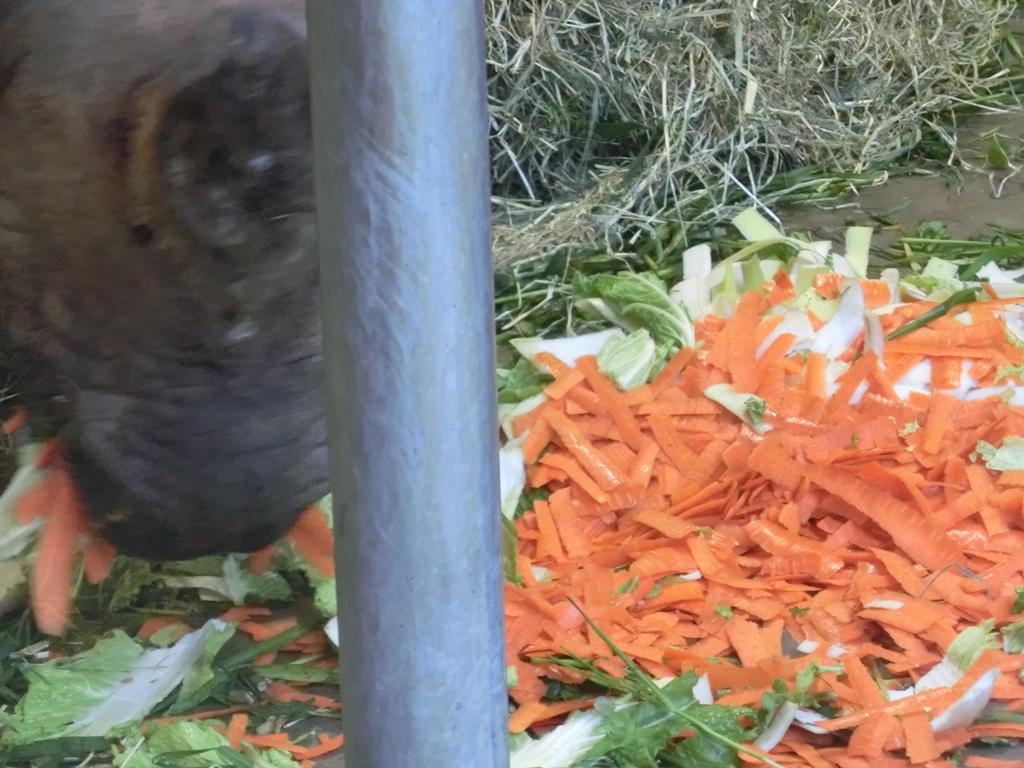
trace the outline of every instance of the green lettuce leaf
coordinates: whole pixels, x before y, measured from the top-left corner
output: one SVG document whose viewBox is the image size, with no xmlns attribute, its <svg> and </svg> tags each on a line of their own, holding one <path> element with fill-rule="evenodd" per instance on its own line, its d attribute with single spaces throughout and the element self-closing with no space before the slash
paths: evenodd
<svg viewBox="0 0 1024 768">
<path fill-rule="evenodd" d="M 243 744 L 243 754 L 231 749 L 226 738 L 205 722 L 183 720 L 170 723 L 156 723 L 151 726 L 148 737 L 143 738 L 138 731 L 129 739 L 122 739 L 122 749 L 115 749 L 113 764 L 116 768 L 202 768 L 299 768 L 299 763 L 288 753 L 282 750 L 272 749 L 261 752 Z"/>
<path fill-rule="evenodd" d="M 613 380 L 620 389 L 627 390 L 648 382 L 661 368 L 667 356 L 666 351 L 658 346 L 646 328 L 642 328 L 623 338 L 610 338 L 597 356 L 598 368 Z"/>
<path fill-rule="evenodd" d="M 28 690 L 12 711 L 0 713 L 0 724 L 6 726 L 0 740 L 0 746 L 8 747 L 68 736 L 105 736 L 113 730 L 140 721 L 178 687 L 191 671 L 208 663 L 207 643 L 219 647 L 234 630 L 233 626 L 212 620 L 171 647 L 146 649 L 119 630 L 98 641 L 92 649 L 74 657 L 26 666 L 24 673 L 29 683 Z"/>
<path fill-rule="evenodd" d="M 622 272 L 617 275 L 600 275 L 588 276 L 578 272 L 573 278 L 573 291 L 580 311 L 609 319 L 631 333 L 642 328 L 647 329 L 659 346 L 672 350 L 695 344 L 694 325 L 685 309 L 670 297 L 666 284 L 654 274 Z"/>
<path fill-rule="evenodd" d="M 207 639 L 203 644 L 199 657 L 185 670 L 178 696 L 178 701 L 185 700 L 196 693 L 214 677 L 212 665 L 219 652 L 235 632 L 235 624 L 225 624 L 218 622 L 209 626 Z"/>
<path fill-rule="evenodd" d="M 977 443 L 976 452 L 990 470 L 995 471 L 1003 471 L 1024 470 L 1024 439 L 1014 436 L 1010 436 L 1005 439 L 1000 447 L 996 447 L 984 441 Z"/>
<path fill-rule="evenodd" d="M 1020 653 L 1024 652 L 1024 621 L 1019 621 L 1007 625 L 1001 628 L 1000 631 L 1002 638 L 1004 652 L 1009 653 Z"/>
<path fill-rule="evenodd" d="M 552 380 L 551 376 L 542 372 L 529 360 L 521 357 L 511 369 L 498 371 L 498 397 L 499 403 L 517 403 L 527 399 L 539 393 Z"/>
<path fill-rule="evenodd" d="M 257 575 L 243 565 L 246 556 L 237 554 L 202 558 L 194 562 L 176 563 L 168 569 L 175 575 L 168 575 L 164 580 L 168 586 L 180 588 L 193 588 L 206 591 L 221 599 L 225 599 L 242 606 L 248 597 L 252 597 L 261 602 L 274 601 L 284 602 L 292 598 L 291 587 L 281 574 L 273 571 Z"/>
</svg>

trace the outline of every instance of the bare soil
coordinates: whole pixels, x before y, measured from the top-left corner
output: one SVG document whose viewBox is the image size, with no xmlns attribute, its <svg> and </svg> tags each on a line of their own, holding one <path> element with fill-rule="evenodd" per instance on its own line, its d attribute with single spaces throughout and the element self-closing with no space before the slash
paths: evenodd
<svg viewBox="0 0 1024 768">
<path fill-rule="evenodd" d="M 893 223 L 884 226 L 878 240 L 880 244 L 897 237 L 901 230 L 912 231 L 920 221 L 936 220 L 944 223 L 950 236 L 956 240 L 985 234 L 989 224 L 1016 230 L 1024 229 L 1024 109 L 1004 114 L 986 114 L 969 119 L 957 130 L 958 140 L 971 167 L 958 174 L 909 176 L 894 178 L 879 177 L 878 185 L 854 192 L 839 205 L 830 207 L 808 206 L 780 211 L 779 215 L 788 231 L 807 231 L 842 242 L 844 229 L 851 225 L 878 223 L 879 218 Z M 988 154 L 997 142 L 1008 162 L 1008 168 L 996 168 L 988 160 Z"/>
</svg>

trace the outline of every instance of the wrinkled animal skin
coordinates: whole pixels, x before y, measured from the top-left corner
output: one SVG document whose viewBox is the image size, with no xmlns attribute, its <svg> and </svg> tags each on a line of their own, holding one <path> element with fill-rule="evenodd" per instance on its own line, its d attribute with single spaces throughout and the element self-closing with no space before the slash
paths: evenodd
<svg viewBox="0 0 1024 768">
<path fill-rule="evenodd" d="M 327 492 L 326 427 L 313 208 L 307 64 L 303 0 L 0 0 L 0 281 L 4 326 L 11 339 L 43 360 L 65 385 L 75 418 L 63 435 L 67 460 L 89 515 L 101 534 L 127 553 L 154 558 L 177 558 L 214 552 L 251 550 L 269 543 L 289 528 L 301 510 Z"/>
</svg>

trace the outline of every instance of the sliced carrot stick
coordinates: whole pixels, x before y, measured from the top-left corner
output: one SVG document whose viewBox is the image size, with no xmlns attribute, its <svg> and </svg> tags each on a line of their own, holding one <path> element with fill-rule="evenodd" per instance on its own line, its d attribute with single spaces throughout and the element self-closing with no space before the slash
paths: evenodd
<svg viewBox="0 0 1024 768">
<path fill-rule="evenodd" d="M 269 608 L 261 606 L 234 606 L 220 616 L 220 620 L 226 623 L 246 621 L 258 616 L 268 616 L 272 614 Z"/>
<path fill-rule="evenodd" d="M 859 657 L 853 653 L 846 653 L 839 657 L 844 667 L 848 682 L 855 692 L 859 703 L 864 706 L 881 705 L 885 700 L 881 691 Z"/>
<path fill-rule="evenodd" d="M 880 705 L 863 708 L 852 713 L 816 723 L 819 727 L 831 731 L 837 731 L 855 727 L 864 721 L 867 717 L 876 713 L 903 716 L 916 712 L 924 712 L 930 707 L 954 701 L 948 688 L 935 688 Z"/>
<path fill-rule="evenodd" d="M 263 642 L 279 635 L 297 626 L 297 620 L 294 618 L 286 618 L 260 623 L 249 620 L 243 621 L 238 624 L 238 629 L 250 635 L 255 642 Z"/>
<path fill-rule="evenodd" d="M 960 385 L 963 367 L 960 359 L 953 357 L 941 357 L 932 360 L 931 371 L 931 385 L 934 390 L 944 390 L 957 389 Z"/>
<path fill-rule="evenodd" d="M 312 506 L 306 510 L 285 537 L 304 559 L 324 576 L 333 577 L 335 572 L 334 557 L 334 541 L 333 534 L 324 514 L 318 507 Z"/>
<path fill-rule="evenodd" d="M 309 760 L 328 755 L 342 748 L 344 744 L 344 734 L 339 734 L 338 736 L 321 741 L 320 745 L 310 748 L 302 748 L 294 754 L 302 760 Z"/>
<path fill-rule="evenodd" d="M 969 754 L 964 759 L 963 765 L 967 768 L 1016 768 L 1019 762 L 1018 760 L 1009 758 L 995 758 L 981 755 Z"/>
<path fill-rule="evenodd" d="M 862 279 L 860 284 L 864 293 L 865 305 L 869 310 L 887 305 L 891 302 L 891 290 L 888 283 L 880 280 Z"/>
<path fill-rule="evenodd" d="M 609 499 L 608 494 L 603 491 L 575 459 L 570 456 L 559 453 L 547 453 L 539 459 L 541 464 L 557 468 L 563 471 L 575 483 L 598 503 L 606 503 Z"/>
<path fill-rule="evenodd" d="M 140 639 L 149 639 L 157 632 L 167 627 L 176 625 L 181 626 L 184 632 L 188 632 L 188 627 L 179 620 L 171 617 L 157 616 L 147 618 L 140 628 L 136 633 L 136 637 Z"/>
<path fill-rule="evenodd" d="M 754 623 L 736 616 L 732 616 L 725 625 L 726 635 L 736 652 L 742 664 L 747 667 L 754 667 L 761 661 L 769 657 L 760 631 Z"/>
<path fill-rule="evenodd" d="M 587 709 L 593 705 L 593 699 L 578 699 L 555 703 L 530 702 L 517 708 L 509 718 L 509 732 L 513 734 L 520 733 L 537 723 L 557 717 L 564 714 L 582 709 Z"/>
<path fill-rule="evenodd" d="M 681 472 L 687 472 L 697 458 L 696 454 L 683 442 L 675 428 L 671 418 L 656 414 L 652 414 L 649 419 L 650 426 L 655 439 L 675 467 Z"/>
<path fill-rule="evenodd" d="M 37 559 L 33 567 L 30 589 L 33 614 L 40 632 L 53 635 L 61 635 L 69 621 L 72 601 L 71 580 L 73 565 L 78 552 L 80 538 L 86 530 L 82 513 L 70 481 L 65 474 L 61 473 L 55 475 L 56 488 L 51 509 L 39 540 Z"/>
<path fill-rule="evenodd" d="M 916 510 L 898 499 L 876 488 L 857 477 L 837 468 L 826 468 L 812 465 L 807 468 L 807 476 L 817 485 L 855 507 L 887 532 L 906 553 L 931 570 L 938 570 L 963 561 L 963 556 L 952 540 L 925 520 Z"/>
<path fill-rule="evenodd" d="M 564 551 L 555 521 L 547 501 L 539 500 L 533 504 L 540 536 L 537 542 L 537 559 L 551 558 L 560 559 Z"/>
<path fill-rule="evenodd" d="M 901 726 L 896 716 L 883 713 L 875 713 L 867 717 L 854 731 L 847 746 L 850 756 L 875 758 L 881 756 L 884 747 L 890 736 Z"/>
<path fill-rule="evenodd" d="M 759 378 L 754 356 L 757 348 L 756 330 L 760 320 L 760 309 L 762 298 L 758 291 L 749 291 L 741 297 L 730 325 L 732 336 L 729 354 L 729 371 L 735 388 L 740 391 L 751 392 L 756 390 Z"/>
<path fill-rule="evenodd" d="M 279 681 L 274 681 L 265 689 L 264 693 L 268 698 L 285 703 L 296 701 L 309 701 L 319 708 L 328 709 L 341 709 L 340 703 L 330 697 L 305 693 Z"/>
<path fill-rule="evenodd" d="M 937 454 L 941 445 L 942 440 L 950 426 L 951 415 L 956 401 L 954 397 L 944 392 L 935 392 L 932 396 L 931 404 L 924 430 L 924 438 L 921 449 L 932 455 Z"/>
<path fill-rule="evenodd" d="M 92 537 L 83 551 L 83 565 L 85 574 L 90 584 L 97 584 L 106 579 L 109 575 L 112 564 L 117 555 L 116 549 L 106 541 Z"/>
<path fill-rule="evenodd" d="M 877 364 L 877 356 L 872 350 L 868 350 L 850 366 L 848 370 L 838 379 L 839 387 L 828 403 L 828 411 L 835 416 L 841 416 L 846 410 L 856 391 L 874 369 Z"/>
<path fill-rule="evenodd" d="M 597 448 L 584 435 L 581 429 L 565 415 L 556 410 L 551 410 L 546 417 L 568 450 L 578 461 L 603 491 L 610 491 L 622 484 L 626 479 L 620 470 Z"/>
<path fill-rule="evenodd" d="M 558 358 L 550 352 L 539 352 L 532 357 L 533 361 L 545 367 L 556 378 L 566 374 L 571 367 Z"/>
<path fill-rule="evenodd" d="M 902 722 L 906 737 L 906 752 L 909 759 L 914 763 L 923 763 L 940 758 L 940 754 L 935 741 L 928 714 L 924 712 L 918 712 L 904 715 Z"/>
<path fill-rule="evenodd" d="M 272 544 L 250 555 L 246 563 L 247 569 L 253 573 L 262 574 L 269 571 L 277 554 L 277 548 L 276 544 Z"/>
<path fill-rule="evenodd" d="M 569 489 L 561 489 L 551 495 L 547 501 L 561 542 L 569 558 L 580 558 L 588 556 L 592 550 L 590 543 L 584 533 Z"/>
<path fill-rule="evenodd" d="M 546 395 L 553 400 L 558 400 L 562 398 L 585 379 L 583 373 L 577 368 L 570 368 L 559 374 L 551 384 L 547 385 L 543 390 Z"/>
<path fill-rule="evenodd" d="M 535 420 L 530 428 L 529 433 L 524 440 L 522 446 L 525 461 L 527 465 L 534 463 L 548 445 L 554 436 L 554 431 L 546 417 L 547 412 L 553 408 L 550 406 L 540 406 L 541 415 Z"/>
<path fill-rule="evenodd" d="M 13 435 L 24 426 L 28 423 L 28 413 L 24 408 L 19 408 L 0 425 L 0 432 L 9 436 Z"/>
<path fill-rule="evenodd" d="M 636 451 L 640 450 L 643 438 L 639 423 L 623 399 L 615 385 L 603 374 L 599 371 L 595 356 L 585 356 L 577 359 L 577 368 L 585 375 L 586 380 L 601 399 L 629 447 Z"/>
<path fill-rule="evenodd" d="M 245 735 L 248 727 L 249 717 L 248 712 L 239 712 L 232 715 L 225 731 L 225 735 L 228 740 L 230 748 L 237 751 L 241 749 L 242 740 Z"/>
<path fill-rule="evenodd" d="M 60 483 L 52 471 L 41 479 L 39 483 L 28 490 L 15 503 L 15 515 L 19 523 L 24 525 L 39 517 L 46 517 L 54 503 Z"/>
</svg>

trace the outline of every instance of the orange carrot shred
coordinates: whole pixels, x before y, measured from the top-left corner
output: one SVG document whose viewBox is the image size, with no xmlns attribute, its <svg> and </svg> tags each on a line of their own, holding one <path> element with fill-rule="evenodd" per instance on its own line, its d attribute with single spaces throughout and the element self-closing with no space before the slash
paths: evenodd
<svg viewBox="0 0 1024 768">
<path fill-rule="evenodd" d="M 595 356 L 585 356 L 577 359 L 577 368 L 582 371 L 587 381 L 601 399 L 615 423 L 621 432 L 627 445 L 634 450 L 640 450 L 643 438 L 639 423 L 626 404 L 616 386 L 603 374 L 599 371 Z"/>
<path fill-rule="evenodd" d="M 547 501 L 539 500 L 534 505 L 534 511 L 540 536 L 537 542 L 537 559 L 551 558 L 558 559 L 563 555 L 563 548 L 554 519 Z"/>
<path fill-rule="evenodd" d="M 335 572 L 333 536 L 325 515 L 318 507 L 312 506 L 306 510 L 286 536 L 288 540 L 308 563 L 314 567 L 324 576 L 333 577 Z"/>
<path fill-rule="evenodd" d="M 569 451 L 590 475 L 603 491 L 610 491 L 624 482 L 625 478 L 610 460 L 585 437 L 581 429 L 564 414 L 556 410 L 548 412 L 548 420 Z"/>
<path fill-rule="evenodd" d="M 277 554 L 277 548 L 276 544 L 271 544 L 257 551 L 250 555 L 246 563 L 247 569 L 253 573 L 262 574 L 269 571 Z"/>
<path fill-rule="evenodd" d="M 902 720 L 903 727 L 906 734 L 906 750 L 908 758 L 914 763 L 922 763 L 939 758 L 940 754 L 938 750 L 927 712 L 919 712 L 905 715 Z"/>
<path fill-rule="evenodd" d="M 109 576 L 110 569 L 117 554 L 116 549 L 106 541 L 95 538 L 91 538 L 83 551 L 83 568 L 88 581 L 92 584 L 97 584 Z"/>
<path fill-rule="evenodd" d="M 756 291 L 748 291 L 740 299 L 731 323 L 732 335 L 729 356 L 729 369 L 735 388 L 740 391 L 751 392 L 756 390 L 758 383 L 758 373 L 755 363 L 755 354 L 757 346 L 756 331 L 760 318 L 761 295 Z"/>
<path fill-rule="evenodd" d="M 249 716 L 247 712 L 239 712 L 232 715 L 226 728 L 225 735 L 228 740 L 230 748 L 236 751 L 241 749 L 242 740 L 245 735 L 248 726 Z"/>
<path fill-rule="evenodd" d="M 296 752 L 296 756 L 303 760 L 309 760 L 328 755 L 340 749 L 344 746 L 344 735 L 340 734 L 323 742 L 315 747 L 302 749 Z"/>
<path fill-rule="evenodd" d="M 33 567 L 30 589 L 33 612 L 37 625 L 41 632 L 53 635 L 61 635 L 69 621 L 72 601 L 71 586 L 72 569 L 79 547 L 79 539 L 85 533 L 86 525 L 76 495 L 66 474 L 60 472 L 53 477 L 56 485 L 52 506 L 39 539 L 37 559 Z"/>
<path fill-rule="evenodd" d="M 935 392 L 932 396 L 931 404 L 924 430 L 924 438 L 921 449 L 928 453 L 933 455 L 938 454 L 942 439 L 949 427 L 953 408 L 956 401 L 953 396 L 943 392 Z"/>
<path fill-rule="evenodd" d="M 558 358 L 553 354 L 549 352 L 539 352 L 532 357 L 533 361 L 547 368 L 551 375 L 557 378 L 566 374 L 571 367 Z"/>
<path fill-rule="evenodd" d="M 4 434 L 9 436 L 13 435 L 24 426 L 28 423 L 28 412 L 21 408 L 17 408 L 13 414 L 4 421 L 0 427 L 0 431 Z"/>
</svg>

